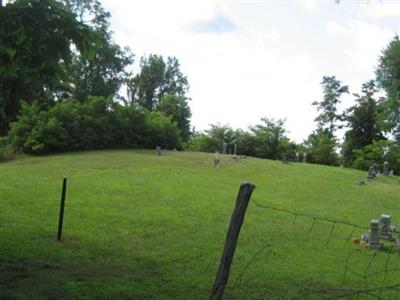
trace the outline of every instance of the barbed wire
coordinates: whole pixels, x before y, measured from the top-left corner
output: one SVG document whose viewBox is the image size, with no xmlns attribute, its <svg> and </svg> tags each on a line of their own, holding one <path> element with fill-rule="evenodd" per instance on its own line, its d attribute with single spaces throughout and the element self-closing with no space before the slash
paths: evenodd
<svg viewBox="0 0 400 300">
<path fill-rule="evenodd" d="M 348 253 L 345 262 L 343 280 L 343 285 L 346 281 L 348 274 L 351 274 L 363 280 L 365 288 L 361 289 L 342 289 L 338 288 L 322 289 L 314 289 L 304 288 L 305 293 L 299 299 L 306 299 L 311 295 L 318 294 L 336 298 L 343 298 L 363 295 L 373 297 L 377 299 L 382 299 L 382 293 L 386 291 L 400 289 L 400 282 L 395 284 L 385 286 L 387 279 L 389 273 L 400 273 L 400 268 L 395 268 L 389 267 L 394 252 L 391 250 L 382 252 L 387 254 L 382 270 L 370 272 L 371 267 L 381 251 L 375 250 L 371 255 L 371 252 L 365 253 L 360 249 L 356 249 Z M 262 208 L 290 214 L 294 217 L 292 224 L 296 223 L 298 216 L 312 220 L 311 226 L 308 230 L 309 235 L 313 230 L 318 220 L 319 221 L 332 224 L 327 239 L 326 245 L 328 245 L 332 239 L 335 229 L 337 225 L 343 225 L 353 227 L 350 233 L 346 238 L 342 248 L 345 248 L 351 239 L 357 229 L 369 230 L 369 227 L 360 225 L 346 221 L 338 220 L 333 219 L 290 210 L 285 208 L 280 208 L 259 203 L 254 198 L 250 198 L 256 206 Z M 258 256 L 266 249 L 273 245 L 269 242 L 256 252 L 250 258 L 234 281 L 230 288 L 238 288 L 244 274 L 251 266 Z M 355 255 L 364 256 L 367 261 L 362 271 L 358 272 L 351 267 L 351 257 Z M 370 287 L 369 279 L 383 273 L 383 279 L 379 287 Z M 398 261 L 400 258 L 400 251 L 396 251 Z M 290 299 L 297 299 L 295 297 Z"/>
<path fill-rule="evenodd" d="M 395 290 L 400 289 L 400 283 L 386 286 L 362 289 L 341 289 L 337 288 L 323 289 L 317 289 L 313 290 L 308 288 L 307 291 L 306 298 L 303 295 L 299 297 L 291 298 L 294 299 L 305 299 L 308 297 L 313 294 L 324 294 L 331 297 L 332 296 L 337 299 L 340 298 L 344 298 L 354 296 L 358 296 L 365 295 L 373 297 L 377 299 L 385 300 L 381 296 L 381 292 L 384 291 Z"/>
<path fill-rule="evenodd" d="M 322 221 L 327 222 L 332 224 L 333 230 L 337 223 L 338 224 L 344 225 L 367 230 L 370 228 L 368 227 L 359 225 L 345 221 L 336 220 L 323 217 L 315 216 L 300 212 L 296 212 L 288 209 L 283 208 L 279 208 L 258 203 L 254 198 L 250 198 L 257 206 L 262 208 L 267 209 L 283 212 L 291 214 L 295 217 L 295 221 L 296 220 L 298 216 L 314 220 L 311 228 L 315 227 L 314 226 L 316 221 Z M 333 231 L 332 228 L 331 231 Z M 310 231 L 311 232 L 312 228 Z"/>
</svg>

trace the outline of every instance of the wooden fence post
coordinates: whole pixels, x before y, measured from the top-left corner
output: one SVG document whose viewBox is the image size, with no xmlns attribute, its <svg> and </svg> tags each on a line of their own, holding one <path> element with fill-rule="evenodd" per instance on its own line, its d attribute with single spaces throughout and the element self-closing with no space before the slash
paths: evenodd
<svg viewBox="0 0 400 300">
<path fill-rule="evenodd" d="M 64 177 L 63 182 L 62 192 L 61 199 L 60 212 L 59 217 L 59 221 L 57 239 L 59 241 L 61 241 L 62 231 L 63 221 L 64 213 L 65 201 L 66 195 L 67 179 L 65 178 Z"/>
<path fill-rule="evenodd" d="M 218 270 L 216 276 L 213 288 L 210 296 L 210 300 L 218 300 L 222 298 L 225 288 L 228 282 L 229 273 L 241 227 L 242 226 L 247 207 L 252 193 L 257 186 L 247 182 L 242 182 L 240 186 L 239 192 L 237 196 L 236 203 L 234 210 L 231 217 L 229 228 L 227 233 L 223 252 Z"/>
</svg>

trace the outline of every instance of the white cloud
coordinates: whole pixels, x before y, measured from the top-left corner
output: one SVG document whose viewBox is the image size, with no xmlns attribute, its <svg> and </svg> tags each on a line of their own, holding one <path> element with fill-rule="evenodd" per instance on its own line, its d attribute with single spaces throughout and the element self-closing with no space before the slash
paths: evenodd
<svg viewBox="0 0 400 300">
<path fill-rule="evenodd" d="M 347 57 L 349 64 L 357 71 L 367 73 L 374 69 L 383 46 L 387 45 L 394 35 L 392 31 L 378 26 L 374 24 L 358 21 L 352 21 L 342 24 L 333 21 L 328 23 L 327 29 L 328 33 L 335 36 L 346 40 L 346 47 L 342 50 Z"/>
<path fill-rule="evenodd" d="M 319 2 L 318 0 L 302 0 L 302 4 L 303 6 L 307 11 L 314 12 L 317 10 Z"/>
<path fill-rule="evenodd" d="M 368 2 L 363 4 L 362 7 L 367 12 L 368 16 L 373 17 L 379 18 L 390 17 L 400 17 L 400 1 L 375 1 L 373 2 Z"/>
<path fill-rule="evenodd" d="M 380 50 L 392 36 L 392 32 L 373 24 L 353 21 L 342 23 L 334 21 L 327 24 L 327 31 L 335 40 L 335 46 L 338 50 L 327 59 L 322 54 L 326 47 L 322 41 L 315 44 L 315 48 L 297 44 L 290 29 L 298 20 L 287 17 L 286 27 L 276 21 L 272 23 L 265 19 L 253 20 L 252 15 L 253 9 L 264 9 L 269 6 L 246 6 L 242 3 L 237 4 L 241 9 L 231 12 L 227 2 L 215 1 L 153 1 L 103 0 L 106 8 L 112 15 L 112 25 L 117 43 L 130 46 L 136 55 L 136 62 L 143 55 L 151 53 L 176 56 L 180 60 L 182 72 L 189 78 L 192 115 L 192 124 L 198 129 L 206 129 L 210 123 L 228 123 L 232 126 L 244 128 L 259 121 L 261 117 L 286 118 L 290 137 L 300 142 L 315 128 L 314 120 L 316 112 L 310 103 L 321 98 L 320 82 L 323 75 L 334 74 L 346 84 L 360 86 L 362 81 L 371 78 Z M 199 33 L 187 29 L 190 24 L 203 24 L 217 20 L 216 16 L 231 21 L 235 26 L 235 30 L 204 30 Z M 318 7 L 316 1 L 305 2 L 305 7 L 314 11 Z M 303 32 L 301 40 L 312 39 L 314 32 Z M 326 19 L 321 18 L 321 27 L 326 26 Z M 286 13 L 285 6 L 282 6 L 282 13 Z M 323 61 L 317 59 L 322 56 Z"/>
</svg>

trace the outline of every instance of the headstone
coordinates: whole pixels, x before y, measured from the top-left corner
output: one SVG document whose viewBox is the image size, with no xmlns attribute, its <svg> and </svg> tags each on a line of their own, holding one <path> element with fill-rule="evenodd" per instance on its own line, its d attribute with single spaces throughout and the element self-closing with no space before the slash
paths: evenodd
<svg viewBox="0 0 400 300">
<path fill-rule="evenodd" d="M 224 142 L 223 145 L 223 154 L 227 154 L 227 143 Z"/>
<path fill-rule="evenodd" d="M 387 240 L 391 240 L 392 239 L 391 226 L 391 216 L 389 215 L 382 214 L 380 218 L 379 226 L 380 230 L 380 237 Z"/>
<path fill-rule="evenodd" d="M 400 235 L 396 237 L 395 236 L 395 240 L 396 246 L 400 248 Z"/>
<path fill-rule="evenodd" d="M 307 161 L 307 153 L 304 152 L 303 159 L 303 163 L 306 163 Z"/>
<path fill-rule="evenodd" d="M 299 162 L 299 152 L 296 152 L 295 156 L 296 154 L 296 162 Z"/>
<path fill-rule="evenodd" d="M 389 175 L 390 176 L 394 176 L 394 170 L 390 170 Z"/>
<path fill-rule="evenodd" d="M 156 155 L 161 156 L 161 147 L 160 146 L 156 146 Z"/>
<path fill-rule="evenodd" d="M 383 245 L 380 243 L 379 242 L 379 221 L 375 219 L 372 219 L 370 225 L 370 233 L 368 238 L 369 244 L 369 246 L 371 249 L 378 250 L 382 249 Z"/>
<path fill-rule="evenodd" d="M 220 160 L 219 157 L 219 152 L 216 152 L 214 155 L 214 167 L 217 168 L 219 167 Z"/>
<path fill-rule="evenodd" d="M 283 154 L 282 159 L 282 163 L 284 164 L 288 164 L 288 160 L 286 154 Z"/>
<path fill-rule="evenodd" d="M 368 179 L 370 180 L 374 179 L 377 175 L 376 164 L 374 163 L 372 163 L 369 168 L 368 173 Z"/>
<path fill-rule="evenodd" d="M 389 176 L 389 162 L 387 161 L 386 160 L 383 164 L 383 173 L 385 176 Z"/>
<path fill-rule="evenodd" d="M 237 153 L 237 144 L 234 144 L 234 154 L 236 157 Z"/>
</svg>

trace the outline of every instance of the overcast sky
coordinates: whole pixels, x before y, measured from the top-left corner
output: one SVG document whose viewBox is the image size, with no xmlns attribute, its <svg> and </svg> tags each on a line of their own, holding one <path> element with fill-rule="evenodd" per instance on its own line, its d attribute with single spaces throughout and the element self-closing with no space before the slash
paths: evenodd
<svg viewBox="0 0 400 300">
<path fill-rule="evenodd" d="M 311 103 L 322 98 L 320 83 L 323 75 L 334 75 L 345 84 L 349 85 L 351 92 L 358 92 L 362 83 L 373 78 L 379 55 L 382 50 L 400 29 L 400 1 L 377 0 L 355 1 L 342 0 L 339 5 L 333 0 L 322 1 L 306 0 L 302 1 L 286 0 L 279 1 L 257 0 L 241 1 L 177 0 L 103 0 L 104 6 L 112 15 L 112 28 L 115 33 L 115 41 L 122 46 L 129 46 L 135 54 L 136 64 L 141 56 L 153 53 L 177 57 L 181 65 L 181 69 L 188 78 L 190 85 L 192 124 L 198 130 L 208 129 L 209 124 L 228 124 L 235 128 L 246 128 L 259 122 L 262 117 L 285 119 L 289 137 L 300 143 L 316 127 L 313 121 L 317 113 Z M 353 99 L 349 96 L 343 99 L 342 108 L 351 106 Z"/>
</svg>

